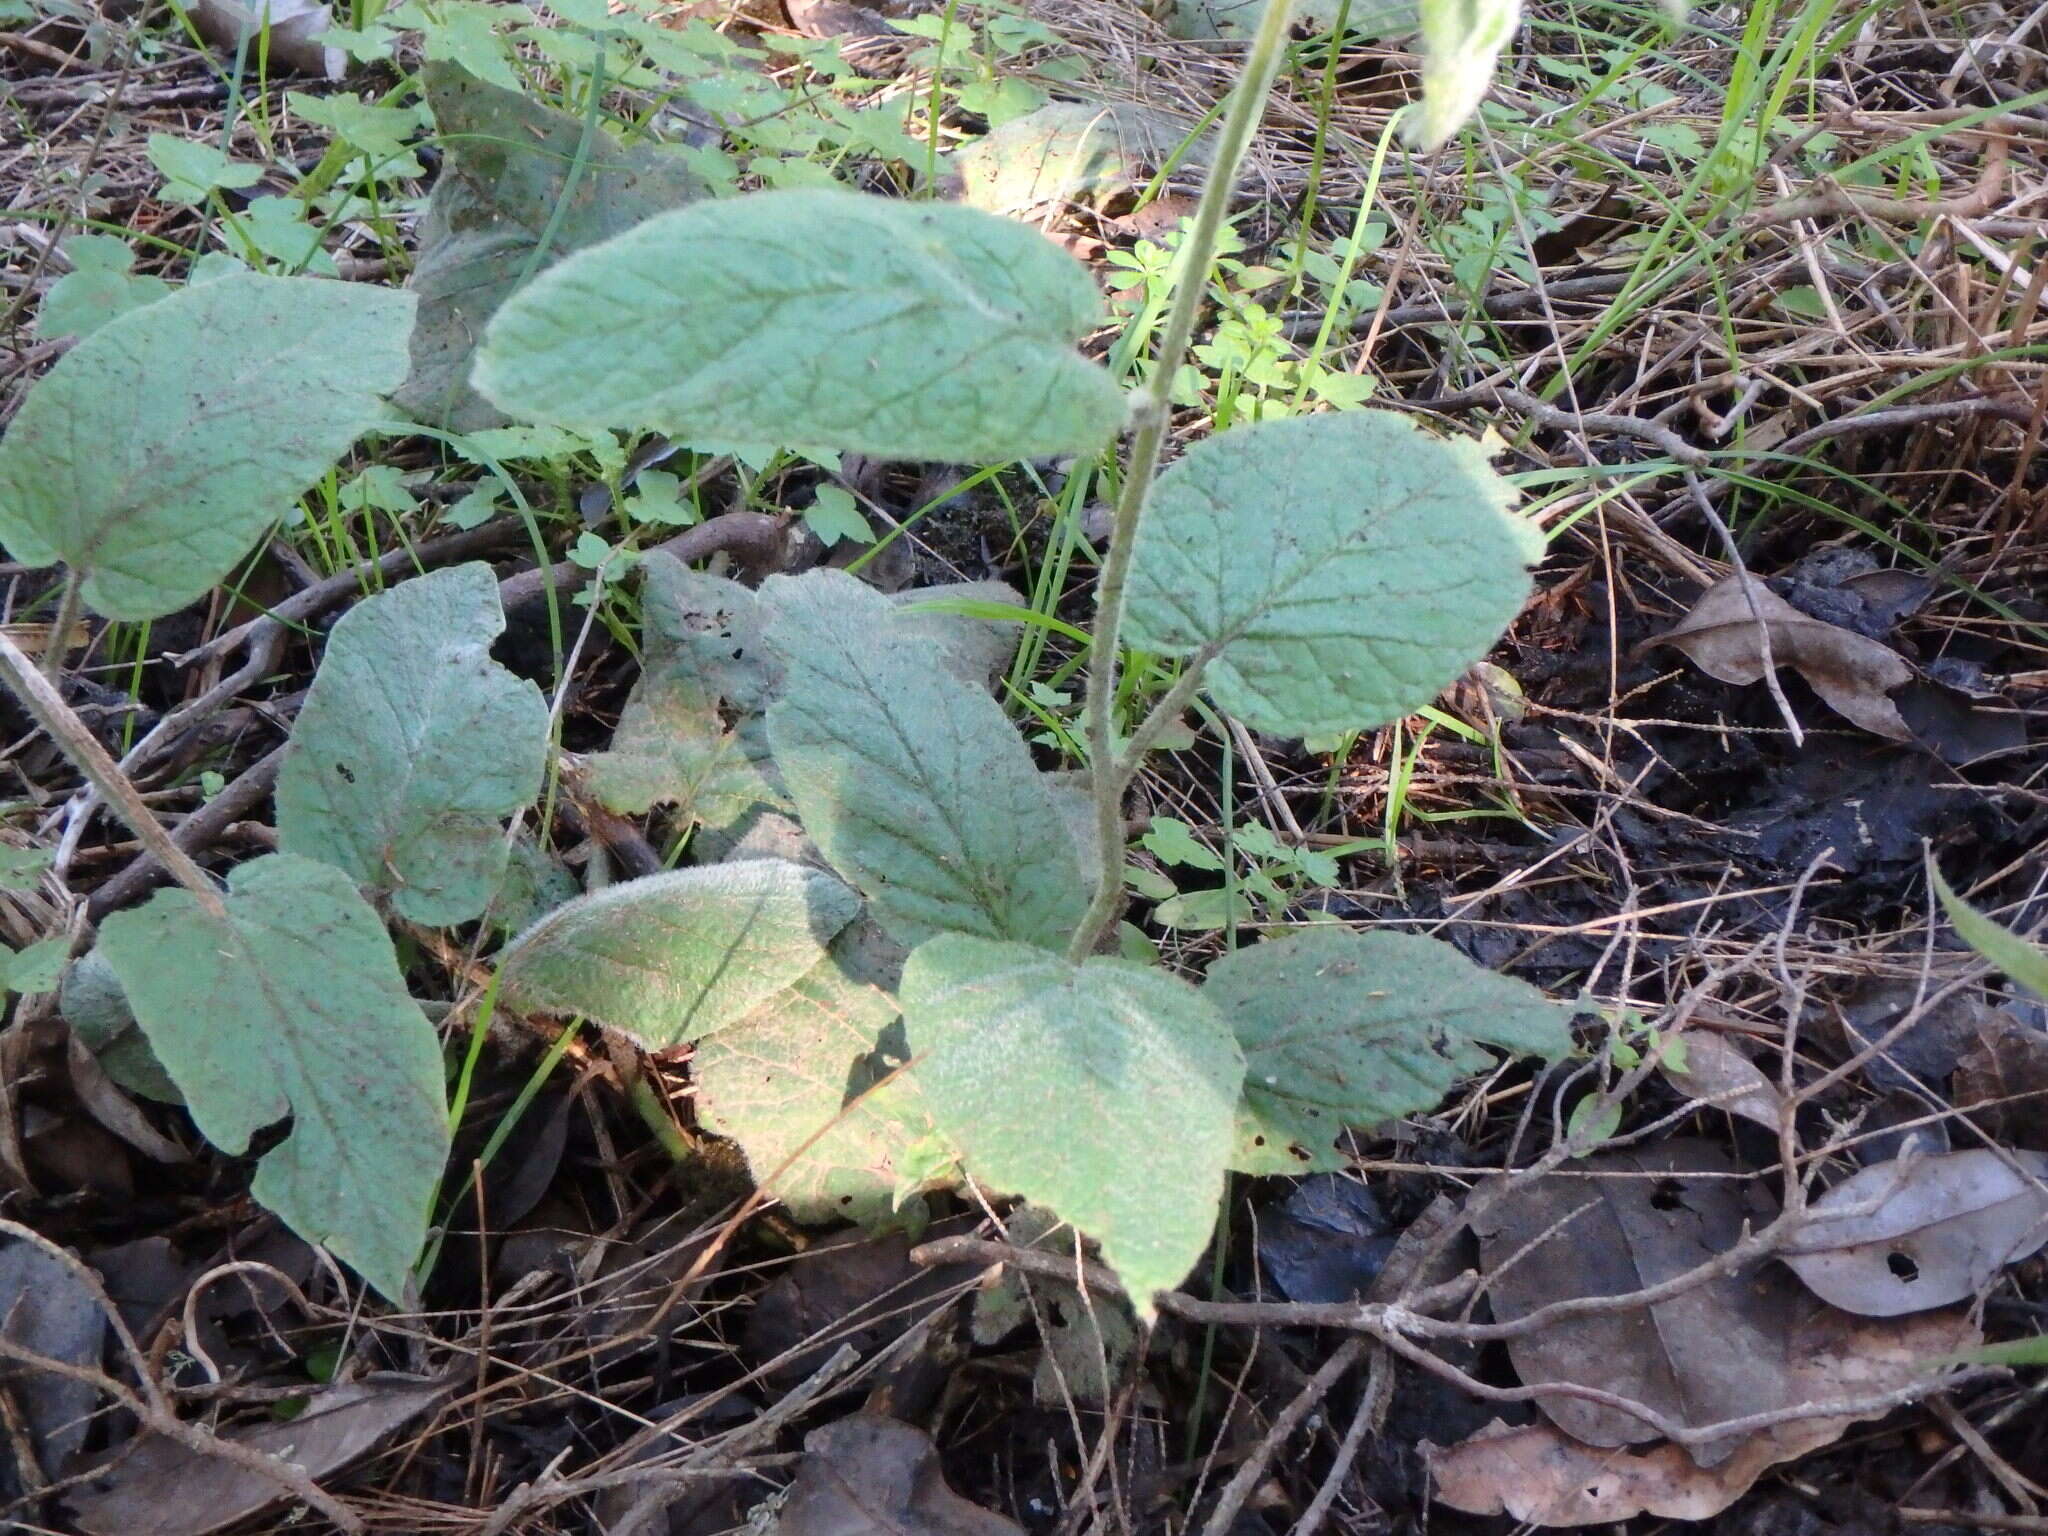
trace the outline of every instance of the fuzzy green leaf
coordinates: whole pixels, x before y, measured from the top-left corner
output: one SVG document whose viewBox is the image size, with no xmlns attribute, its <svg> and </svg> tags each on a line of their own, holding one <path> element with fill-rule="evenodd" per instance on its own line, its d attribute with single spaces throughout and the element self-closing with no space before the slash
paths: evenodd
<svg viewBox="0 0 2048 1536">
<path fill-rule="evenodd" d="M 547 706 L 535 685 L 504 670 L 488 653 L 504 624 L 494 572 L 479 562 L 414 578 L 357 605 L 336 625 L 300 717 L 277 786 L 279 826 L 284 850 L 335 865 L 366 887 L 392 891 L 395 910 L 419 923 L 447 927 L 483 912 L 502 880 L 509 850 L 502 822 L 533 799 L 541 783 L 548 733 Z"/>
<path fill-rule="evenodd" d="M 1491 646 L 1519 610 L 1542 546 L 1536 529 L 1508 512 L 1510 492 L 1472 441 L 1433 439 L 1392 412 L 1355 411 L 1265 422 L 1224 432 L 1197 445 L 1159 479 L 1133 551 L 1125 636 L 1133 647 L 1177 656 L 1212 655 L 1205 683 L 1218 706 L 1255 728 L 1290 735 L 1330 734 L 1388 723 L 1424 706 Z"/>
<path fill-rule="evenodd" d="M 114 914 L 102 925 L 100 950 L 113 969 L 153 1050 L 180 1090 L 202 1134 L 228 1154 L 242 1154 L 256 1132 L 290 1115 L 291 1133 L 261 1158 L 251 1193 L 295 1232 L 344 1258 L 387 1298 L 399 1302 L 426 1233 L 430 1203 L 450 1145 L 442 1066 L 435 1032 L 407 991 L 384 926 L 343 872 L 288 853 L 253 860 L 235 871 L 223 918 L 210 915 L 189 891 L 162 891 L 141 908 Z"/>
<path fill-rule="evenodd" d="M 916 1181 L 907 1161 L 912 1149 L 935 1134 L 911 1073 L 895 1073 L 905 1059 L 892 967 L 875 964 L 872 923 L 855 922 L 835 940 L 831 953 L 807 974 L 752 1014 L 698 1044 L 692 1060 L 699 1116 L 709 1129 L 740 1142 L 756 1179 L 803 1223 L 850 1220 L 871 1228 L 903 1222 L 907 1213 L 897 1202 Z"/>
<path fill-rule="evenodd" d="M 1182 1281 L 1209 1242 L 1220 1203 L 1244 1061 L 1227 1025 L 1200 993 L 1164 971 L 1122 960 L 1095 957 L 1078 964 L 1027 946 L 947 933 L 914 949 L 904 969 L 902 999 L 914 1076 L 940 1132 L 959 1149 L 968 1173 L 988 1187 L 1049 1208 L 1097 1241 L 1143 1315 L 1151 1317 L 1153 1295 Z"/>
<path fill-rule="evenodd" d="M 1100 300 L 1085 269 L 1030 228 L 967 208 L 818 189 L 761 193 L 667 213 L 561 262 L 504 305 L 486 332 L 473 380 L 483 395 L 515 417 L 572 426 L 654 429 L 686 441 L 769 442 L 864 452 L 877 457 L 978 462 L 1099 449 L 1119 429 L 1123 396 L 1104 371 L 1080 357 L 1073 345 L 1100 320 Z"/>
<path fill-rule="evenodd" d="M 2039 997 L 2048 998 L 2048 948 L 2025 939 L 1972 907 L 1952 890 L 1930 859 L 1929 872 L 1935 891 L 1959 936 L 1980 956 Z"/>
<path fill-rule="evenodd" d="M 829 861 L 868 898 L 878 919 L 907 945 L 948 930 L 1062 948 L 1087 907 L 1088 883 L 1053 784 L 1033 766 L 1024 742 L 989 695 L 948 672 L 920 627 L 902 625 L 888 600 L 841 572 L 820 570 L 799 578 L 772 578 L 762 593 L 771 610 L 766 639 L 786 669 L 782 698 L 768 711 L 769 742 L 807 830 Z"/>
<path fill-rule="evenodd" d="M 523 278 L 568 255 L 704 194 L 704 184 L 669 148 L 649 144 L 622 145 L 600 127 L 586 137 L 582 120 L 539 104 L 526 94 L 478 79 L 454 63 L 428 62 L 420 72 L 447 160 L 421 219 L 418 258 L 407 286 L 420 297 L 419 323 L 411 339 L 411 372 L 395 399 L 422 420 L 461 432 L 489 426 L 505 419 L 471 388 L 467 376 L 485 325 Z"/>
<path fill-rule="evenodd" d="M 1556 1058 L 1572 1046 L 1567 1011 L 1526 983 L 1478 967 L 1445 942 L 1417 935 L 1314 928 L 1226 955 L 1210 966 L 1202 992 L 1227 1020 L 1245 1054 L 1247 1068 L 1231 1167 L 1254 1174 L 1299 1173 L 1345 1166 L 1332 1145 L 1340 1130 L 1433 1109 L 1459 1078 L 1483 1069 L 1491 1060 L 1479 1045 Z"/>
<path fill-rule="evenodd" d="M 833 937 L 853 919 L 860 905 L 850 890 L 824 872 L 780 860 L 762 859 L 658 874 L 605 888 L 556 907 L 509 944 L 501 956 L 501 992 L 508 1005 L 537 1011 L 583 1015 L 654 1050 L 686 1044 L 743 1018 L 817 967 Z"/>
<path fill-rule="evenodd" d="M 84 576 L 84 599 L 101 614 L 126 621 L 159 617 L 200 597 L 246 553 L 259 534 L 359 436 L 386 415 L 379 397 L 402 379 L 413 298 L 371 285 L 237 273 L 199 284 L 109 320 L 71 350 L 29 394 L 0 445 L 0 540 L 16 559 L 35 567 L 64 561 Z"/>
</svg>

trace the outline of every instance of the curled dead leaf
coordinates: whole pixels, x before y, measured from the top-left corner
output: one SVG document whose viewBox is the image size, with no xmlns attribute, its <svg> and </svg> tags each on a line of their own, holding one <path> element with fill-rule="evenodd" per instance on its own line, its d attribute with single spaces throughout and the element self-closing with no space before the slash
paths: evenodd
<svg viewBox="0 0 2048 1536">
<path fill-rule="evenodd" d="M 2003 1269 L 2048 1243 L 2048 1153 L 1978 1148 L 1943 1156 L 1899 1159 L 1867 1167 L 1814 1200 L 1810 1219 L 1789 1241 L 1781 1256 L 1807 1286 L 1832 1305 L 1861 1315 L 1887 1317 L 1942 1307 L 1975 1295 Z"/>
<path fill-rule="evenodd" d="M 1912 741 L 1913 735 L 1888 694 L 1915 678 L 1914 669 L 1892 649 L 1875 640 L 1800 612 L 1756 578 L 1736 575 L 1712 585 L 1675 627 L 1652 643 L 1673 646 L 1709 676 L 1730 684 L 1751 685 L 1765 676 L 1764 639 L 1767 635 L 1773 663 L 1796 670 L 1829 707 L 1861 728 L 1892 741 Z"/>
<path fill-rule="evenodd" d="M 1725 1036 L 1713 1030 L 1696 1028 L 1682 1033 L 1685 1070 L 1674 1069 L 1668 1057 L 1659 1065 L 1663 1076 L 1682 1093 L 1775 1131 L 1780 1124 L 1784 1104 L 1778 1089 L 1763 1071 Z"/>
<path fill-rule="evenodd" d="M 189 8 L 193 24 L 203 38 L 217 46 L 232 49 L 245 44 L 253 49 L 267 37 L 268 59 L 273 69 L 281 66 L 299 73 L 340 81 L 345 71 L 348 56 L 340 49 L 325 47 L 318 39 L 336 24 L 325 0 L 193 0 Z"/>
<path fill-rule="evenodd" d="M 812 1431 L 805 1439 L 805 1455 L 776 1525 L 778 1536 L 1022 1536 L 1018 1525 L 957 1495 L 944 1482 L 936 1446 L 928 1435 L 911 1425 L 882 1415 L 859 1413 Z"/>
<path fill-rule="evenodd" d="M 1507 1514 L 1537 1526 L 1561 1528 L 1625 1521 L 1644 1514 L 1676 1520 L 1707 1520 L 1734 1504 L 1769 1467 L 1799 1457 L 1837 1440 L 1857 1418 L 1831 1416 L 1789 1420 L 1743 1438 L 1730 1455 L 1713 1467 L 1701 1467 L 1679 1446 L 1666 1441 L 1646 1450 L 1595 1447 L 1574 1440 L 1547 1422 L 1512 1428 L 1499 1424 L 1451 1447 L 1421 1446 L 1440 1503 L 1473 1514 Z M 1795 1328 L 1788 1347 L 1794 1403 L 1816 1405 L 1875 1397 L 1924 1380 L 1932 1393 L 1941 1379 L 1933 1370 L 1976 1342 L 1980 1332 L 1961 1313 L 1930 1313 L 1903 1321 L 1872 1321 L 1824 1308 Z"/>
</svg>

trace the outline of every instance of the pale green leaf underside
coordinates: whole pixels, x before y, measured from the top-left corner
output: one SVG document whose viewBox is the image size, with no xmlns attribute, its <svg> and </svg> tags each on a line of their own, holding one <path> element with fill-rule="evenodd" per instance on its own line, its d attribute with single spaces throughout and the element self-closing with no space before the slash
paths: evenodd
<svg viewBox="0 0 2048 1536">
<path fill-rule="evenodd" d="M 558 906 L 507 946 L 499 968 L 504 1001 L 517 1008 L 586 1017 L 653 1050 L 689 1043 L 744 1017 L 818 966 L 830 941 L 859 911 L 854 894 L 826 873 L 776 859 L 677 870 L 615 885 Z"/>
<path fill-rule="evenodd" d="M 1141 1311 L 1150 1316 L 1152 1296 L 1181 1282 L 1210 1240 L 1221 1197 L 1244 1061 L 1225 1023 L 1200 993 L 1162 970 L 1119 960 L 1094 957 L 1079 965 L 1027 946 L 948 933 L 919 946 L 906 963 L 901 993 L 915 1078 L 940 1132 L 959 1149 L 968 1173 L 993 1191 L 1016 1194 L 1049 1208 L 1097 1241 Z"/>
<path fill-rule="evenodd" d="M 188 891 L 162 891 L 141 908 L 113 914 L 101 928 L 101 945 L 152 1048 L 208 1139 L 230 1155 L 244 1152 L 255 1132 L 291 1116 L 290 1134 L 261 1158 L 251 1193 L 299 1235 L 329 1248 L 396 1303 L 424 1240 L 432 1197 L 447 1155 L 449 1135 L 440 1052 L 433 1028 L 408 994 L 384 926 L 344 872 L 281 853 L 244 864 L 234 872 L 225 918 L 210 917 Z"/>
<path fill-rule="evenodd" d="M 1099 449 L 1124 419 L 1121 391 L 1073 347 L 1100 319 L 1100 302 L 1086 270 L 1033 229 L 971 209 L 940 203 L 888 200 L 833 190 L 791 190 L 704 203 L 662 215 L 565 259 L 507 302 L 490 325 L 472 378 L 483 395 L 515 417 L 592 429 L 616 427 L 660 431 L 687 441 L 758 441 L 857 451 L 879 457 L 978 462 Z"/>
<path fill-rule="evenodd" d="M 1218 706 L 1255 728 L 1290 735 L 1327 734 L 1382 725 L 1419 709 L 1486 652 L 1519 610 L 1531 587 L 1529 567 L 1542 553 L 1536 529 L 1507 512 L 1510 492 L 1471 441 L 1432 439 L 1392 412 L 1356 411 L 1287 419 L 1232 429 L 1199 443 L 1160 477 L 1136 540 L 1129 578 L 1126 638 L 1133 647 L 1179 657 L 1218 647 L 1205 684 Z"/>
<path fill-rule="evenodd" d="M 418 257 L 407 286 L 420 297 L 419 322 L 411 337 L 411 371 L 395 399 L 422 420 L 462 432 L 494 425 L 503 418 L 469 386 L 468 376 L 476 345 L 488 321 L 526 272 L 630 228 L 656 212 L 677 207 L 704 193 L 703 183 L 667 147 L 622 144 L 599 126 L 586 138 L 583 121 L 476 77 L 450 62 L 429 62 L 420 71 L 446 159 L 421 220 Z M 543 234 L 550 236 L 547 250 L 536 257 Z"/>
<path fill-rule="evenodd" d="M 488 652 L 504 625 L 495 575 L 487 565 L 472 563 L 416 577 L 357 605 L 335 627 L 295 729 L 276 791 L 280 833 L 284 850 L 335 865 L 366 887 L 391 891 L 395 911 L 419 923 L 447 927 L 483 912 L 502 879 L 509 850 L 502 821 L 532 801 L 541 784 L 548 733 L 547 706 L 536 686 L 498 666 Z"/>
<path fill-rule="evenodd" d="M 756 1179 L 802 1223 L 850 1220 L 872 1228 L 900 1217 L 896 1201 L 905 1178 L 902 1153 L 933 1130 L 910 1073 L 889 1076 L 904 1060 L 896 999 L 860 962 L 856 923 L 815 968 L 755 1012 L 698 1044 L 692 1060 L 699 1116 L 707 1127 L 740 1143 Z"/>
<path fill-rule="evenodd" d="M 799 578 L 772 578 L 763 590 L 768 643 L 786 668 L 782 697 L 768 713 L 773 754 L 808 831 L 828 860 L 868 898 L 878 919 L 907 945 L 948 930 L 1062 948 L 1085 911 L 1089 891 L 1074 842 L 1063 821 L 1054 786 L 1034 767 L 1022 739 L 988 694 L 959 680 L 934 660 L 930 642 L 917 625 L 899 628 L 890 601 L 841 572 L 820 570 Z"/>
<path fill-rule="evenodd" d="M 1202 992 L 1227 1020 L 1246 1056 L 1246 1073 L 1232 1168 L 1255 1174 L 1301 1173 L 1344 1166 L 1333 1145 L 1339 1131 L 1433 1109 L 1458 1079 L 1484 1068 L 1490 1059 L 1480 1045 L 1555 1058 L 1571 1048 L 1567 1011 L 1526 983 L 1478 967 L 1444 942 L 1418 935 L 1315 928 L 1228 954 L 1210 966 Z"/>
<path fill-rule="evenodd" d="M 262 532 L 365 431 L 384 418 L 380 396 L 402 380 L 413 297 L 373 285 L 238 273 L 186 289 L 111 320 L 80 342 L 33 388 L 0 444 L 0 543 L 26 565 L 68 564 L 84 577 L 83 597 L 97 612 L 125 621 L 158 617 L 199 598 L 229 571 Z"/>
</svg>

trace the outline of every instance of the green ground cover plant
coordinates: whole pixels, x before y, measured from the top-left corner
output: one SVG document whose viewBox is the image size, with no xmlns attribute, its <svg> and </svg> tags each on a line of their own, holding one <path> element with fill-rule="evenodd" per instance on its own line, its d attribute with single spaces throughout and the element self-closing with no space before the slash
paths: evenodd
<svg viewBox="0 0 2048 1536">
<path fill-rule="evenodd" d="M 538 914 L 496 955 L 496 1007 L 592 1022 L 651 1051 L 693 1046 L 705 1120 L 742 1143 L 759 1183 L 802 1215 L 902 1221 L 921 1190 L 962 1181 L 1042 1206 L 1096 1241 L 1140 1309 L 1184 1279 L 1212 1236 L 1227 1175 L 1335 1168 L 1340 1130 L 1429 1108 L 1491 1048 L 1555 1057 L 1571 1046 L 1565 1008 L 1427 938 L 1327 927 L 1235 950 L 1195 981 L 1116 951 L 1128 860 L 1124 797 L 1148 756 L 1200 700 L 1255 729 L 1297 737 L 1355 733 L 1417 712 L 1490 648 L 1526 598 L 1543 543 L 1479 448 L 1370 409 L 1241 421 L 1160 469 L 1174 373 L 1189 351 L 1237 169 L 1284 48 L 1291 5 L 1269 0 L 1216 140 L 1208 189 L 1165 277 L 1155 362 L 1129 390 L 1075 348 L 1102 314 L 1087 271 L 1030 228 L 976 209 L 801 185 L 706 201 L 672 165 L 584 154 L 530 191 L 546 220 L 482 218 L 459 150 L 421 296 L 297 275 L 209 274 L 165 295 L 137 289 L 118 260 L 93 268 L 115 306 L 36 387 L 0 447 L 0 536 L 19 559 L 65 567 L 59 634 L 78 605 L 133 622 L 171 614 L 229 574 L 264 530 L 364 435 L 418 432 L 386 398 L 469 434 L 464 450 L 493 465 L 532 441 L 593 446 L 615 431 L 667 434 L 702 451 L 849 454 L 971 464 L 1100 453 L 1128 434 L 1087 642 L 1081 776 L 1047 773 L 990 691 L 1029 607 L 988 591 L 900 603 L 833 569 L 744 586 L 651 554 L 640 560 L 644 670 L 614 743 L 588 764 L 599 797 L 628 810 L 670 803 L 704 828 L 688 866 L 577 894 Z M 279 852 L 236 868 L 225 890 L 177 849 L 121 772 L 14 643 L 0 639 L 6 679 L 181 886 L 104 921 L 97 952 L 161 1071 L 211 1141 L 233 1153 L 288 1115 L 291 1132 L 261 1155 L 254 1196 L 397 1302 L 408 1294 L 449 1147 L 448 1068 L 428 1016 L 406 991 L 390 924 L 452 929 L 507 903 L 519 824 L 558 772 L 548 701 L 489 655 L 505 619 L 492 572 L 475 563 L 405 580 L 359 604 L 333 632 L 278 782 Z M 1434 146 L 1473 110 L 1516 8 L 1425 4 L 1431 66 L 1418 137 Z M 427 91 L 438 112 L 515 121 L 499 60 L 447 10 Z M 234 182 L 218 165 L 179 165 L 196 198 Z M 1125 651 L 1144 656 L 1155 688 L 1123 688 Z M 451 338 L 480 323 L 474 359 Z"/>
</svg>

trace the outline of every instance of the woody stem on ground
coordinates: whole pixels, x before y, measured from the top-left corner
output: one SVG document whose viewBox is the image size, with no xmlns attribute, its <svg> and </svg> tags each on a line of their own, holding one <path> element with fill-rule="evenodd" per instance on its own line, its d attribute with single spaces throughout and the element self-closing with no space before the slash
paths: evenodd
<svg viewBox="0 0 2048 1536">
<path fill-rule="evenodd" d="M 51 683 L 12 639 L 0 632 L 0 677 L 64 754 L 135 833 L 141 843 L 181 885 L 191 892 L 210 916 L 221 917 L 226 911 L 215 883 L 174 840 L 150 810 L 135 787 Z"/>
<path fill-rule="evenodd" d="M 1131 413 L 1132 437 L 1108 548 L 1099 580 L 1085 708 L 1085 730 L 1101 857 L 1098 888 L 1069 948 L 1069 957 L 1077 962 L 1092 952 L 1116 916 L 1123 880 L 1122 792 L 1130 777 L 1115 748 L 1114 721 L 1124 591 L 1135 537 L 1157 468 L 1169 421 L 1172 381 L 1191 343 L 1237 175 L 1283 55 L 1296 0 L 1268 0 L 1233 90 L 1196 214 L 1173 279 L 1173 293 L 1149 378 L 1134 392 Z"/>
</svg>

